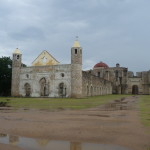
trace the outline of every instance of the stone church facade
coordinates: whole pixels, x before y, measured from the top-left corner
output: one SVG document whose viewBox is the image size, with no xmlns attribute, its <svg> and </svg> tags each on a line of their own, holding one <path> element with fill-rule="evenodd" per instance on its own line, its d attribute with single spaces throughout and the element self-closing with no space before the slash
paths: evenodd
<svg viewBox="0 0 150 150">
<path fill-rule="evenodd" d="M 22 64 L 22 55 L 19 49 L 16 49 L 14 53 L 13 52 L 12 77 L 12 85 L 11 94 L 12 96 L 35 97 L 71 97 L 78 98 L 88 96 L 100 95 L 105 94 L 110 94 L 112 93 L 112 89 L 111 82 L 104 79 L 102 79 L 89 73 L 82 71 L 82 49 L 78 41 L 75 41 L 74 44 L 71 49 L 71 64 L 61 64 L 46 51 L 44 51 L 33 61 L 32 66 L 28 67 L 23 67 Z"/>
<path fill-rule="evenodd" d="M 94 66 L 93 69 L 85 71 L 82 70 L 82 49 L 78 41 L 76 40 L 73 45 L 71 49 L 71 64 L 61 64 L 50 54 L 46 51 L 44 51 L 32 62 L 32 66 L 26 67 L 22 66 L 22 55 L 19 49 L 16 49 L 13 54 L 12 73 L 12 83 L 11 94 L 12 96 L 33 97 L 69 97 L 80 98 L 89 96 L 102 95 L 113 94 L 111 93 L 120 94 L 126 94 L 130 93 L 141 94 L 150 94 L 150 72 L 146 72 L 138 73 L 138 77 L 134 77 L 132 73 L 128 72 L 127 68 L 122 67 L 118 64 L 114 67 L 108 67 L 108 65 L 102 62 L 99 63 Z"/>
</svg>

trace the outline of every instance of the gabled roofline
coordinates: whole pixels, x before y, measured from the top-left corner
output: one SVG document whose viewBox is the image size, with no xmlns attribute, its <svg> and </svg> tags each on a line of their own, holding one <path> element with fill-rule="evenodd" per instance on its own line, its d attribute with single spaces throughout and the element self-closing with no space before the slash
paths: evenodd
<svg viewBox="0 0 150 150">
<path fill-rule="evenodd" d="M 37 59 L 44 51 L 48 53 L 53 59 L 59 63 L 61 63 L 55 59 L 47 50 L 43 50 L 36 58 L 32 63 L 33 65 L 33 62 L 37 60 Z"/>
</svg>

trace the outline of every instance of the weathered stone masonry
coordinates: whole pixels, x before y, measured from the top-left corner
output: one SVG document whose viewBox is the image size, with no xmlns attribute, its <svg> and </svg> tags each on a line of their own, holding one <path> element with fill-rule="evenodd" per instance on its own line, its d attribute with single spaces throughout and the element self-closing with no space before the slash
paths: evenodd
<svg viewBox="0 0 150 150">
<path fill-rule="evenodd" d="M 89 96 L 102 95 L 113 94 L 111 93 L 118 94 L 150 94 L 150 71 L 138 72 L 136 76 L 134 76 L 133 72 L 128 71 L 128 68 L 122 67 L 118 64 L 116 64 L 116 67 L 110 67 L 106 64 L 102 62 L 97 63 L 92 70 L 82 71 L 82 49 L 78 41 L 75 41 L 71 49 L 71 64 L 61 64 L 50 54 L 46 51 L 44 51 L 32 62 L 32 66 L 28 67 L 22 67 L 22 55 L 19 49 L 16 49 L 13 54 L 12 73 L 12 83 L 11 94 L 12 96 L 35 97 L 67 97 L 80 98 Z"/>
<path fill-rule="evenodd" d="M 32 66 L 28 67 L 21 67 L 22 62 L 21 61 L 22 54 L 21 53 L 17 48 L 13 54 L 13 61 L 12 84 L 12 96 L 35 97 L 68 97 L 81 98 L 86 96 L 90 96 L 107 94 L 111 94 L 111 82 L 99 78 L 93 75 L 86 73 L 82 71 L 82 49 L 78 41 L 75 41 L 73 46 L 71 49 L 71 64 L 61 64 L 46 51 L 44 51 L 33 61 Z M 89 85 L 89 92 L 87 92 L 87 88 Z"/>
</svg>

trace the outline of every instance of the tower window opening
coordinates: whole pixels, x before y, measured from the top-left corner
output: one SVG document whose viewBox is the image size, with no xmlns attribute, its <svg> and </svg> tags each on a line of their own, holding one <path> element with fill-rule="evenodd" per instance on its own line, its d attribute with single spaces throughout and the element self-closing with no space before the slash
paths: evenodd
<svg viewBox="0 0 150 150">
<path fill-rule="evenodd" d="M 77 49 L 75 49 L 75 54 L 77 54 Z"/>
<path fill-rule="evenodd" d="M 17 55 L 17 59 L 19 59 L 19 55 Z"/>
</svg>

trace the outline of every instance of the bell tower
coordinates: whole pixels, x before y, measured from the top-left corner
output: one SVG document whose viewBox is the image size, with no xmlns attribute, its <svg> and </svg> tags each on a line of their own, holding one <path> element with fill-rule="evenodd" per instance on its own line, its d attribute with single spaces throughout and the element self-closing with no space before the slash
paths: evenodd
<svg viewBox="0 0 150 150">
<path fill-rule="evenodd" d="M 77 98 L 81 98 L 82 96 L 82 48 L 81 48 L 79 43 L 78 40 L 76 40 L 73 45 L 71 49 L 71 97 Z"/>
<path fill-rule="evenodd" d="M 22 60 L 22 55 L 19 49 L 18 48 L 13 52 L 12 65 L 12 76 L 11 91 L 11 96 L 20 96 L 19 93 L 19 87 L 20 79 L 20 75 Z"/>
</svg>

